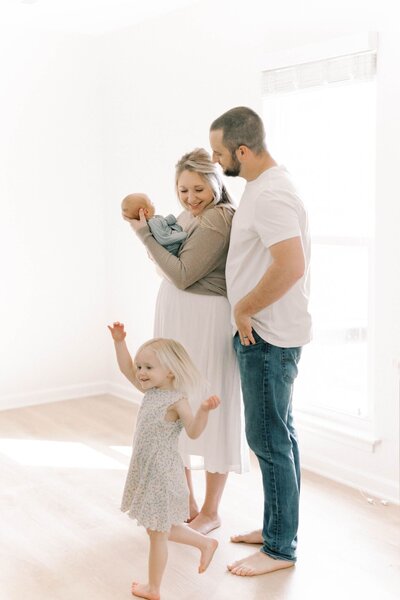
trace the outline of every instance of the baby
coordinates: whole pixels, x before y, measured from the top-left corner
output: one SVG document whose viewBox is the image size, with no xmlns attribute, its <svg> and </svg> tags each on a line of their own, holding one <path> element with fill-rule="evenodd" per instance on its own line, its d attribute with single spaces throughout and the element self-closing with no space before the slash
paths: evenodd
<svg viewBox="0 0 400 600">
<path fill-rule="evenodd" d="M 139 209 L 143 209 L 145 218 L 146 218 L 151 232 L 155 239 L 170 252 L 174 255 L 177 256 L 181 243 L 187 238 L 187 233 L 183 231 L 181 226 L 177 223 L 176 219 L 173 215 L 169 215 L 165 218 L 159 215 L 155 215 L 155 210 L 154 206 L 146 194 L 139 193 L 135 193 L 127 195 L 123 200 L 121 206 L 123 216 L 128 219 L 139 219 Z"/>
</svg>

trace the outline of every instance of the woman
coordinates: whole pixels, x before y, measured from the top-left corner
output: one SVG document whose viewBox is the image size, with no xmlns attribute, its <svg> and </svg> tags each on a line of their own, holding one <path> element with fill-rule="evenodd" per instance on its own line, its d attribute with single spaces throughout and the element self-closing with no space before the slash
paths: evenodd
<svg viewBox="0 0 400 600">
<path fill-rule="evenodd" d="M 181 451 L 186 470 L 190 496 L 190 526 L 205 534 L 221 525 L 218 508 L 229 471 L 240 473 L 247 469 L 247 454 L 242 428 L 239 372 L 232 345 L 232 333 L 230 321 L 230 307 L 226 297 L 225 268 L 231 225 L 234 209 L 230 198 L 215 165 L 206 150 L 197 149 L 181 157 L 176 166 L 176 192 L 185 211 L 178 217 L 178 222 L 188 234 L 181 246 L 177 256 L 172 255 L 153 238 L 142 211 L 139 220 L 130 220 L 131 225 L 164 275 L 157 299 L 154 332 L 155 337 L 174 338 L 184 346 L 208 382 L 210 392 L 221 397 L 221 406 L 210 416 L 208 428 L 198 440 L 190 440 L 186 435 L 182 435 Z M 203 468 L 206 472 L 206 494 L 200 512 L 194 496 L 190 468 Z M 198 398 L 194 398 L 192 409 L 196 410 L 204 391 L 202 390 Z"/>
</svg>

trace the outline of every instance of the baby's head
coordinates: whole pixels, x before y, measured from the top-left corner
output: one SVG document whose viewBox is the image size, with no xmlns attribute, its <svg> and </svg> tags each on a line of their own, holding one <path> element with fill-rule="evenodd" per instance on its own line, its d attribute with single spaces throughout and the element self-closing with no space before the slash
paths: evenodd
<svg viewBox="0 0 400 600">
<path fill-rule="evenodd" d="M 146 219 L 149 219 L 153 217 L 155 213 L 155 209 L 153 205 L 148 196 L 142 193 L 134 193 L 130 194 L 123 199 L 121 206 L 123 216 L 129 219 L 139 219 L 139 211 L 142 207 Z"/>
</svg>

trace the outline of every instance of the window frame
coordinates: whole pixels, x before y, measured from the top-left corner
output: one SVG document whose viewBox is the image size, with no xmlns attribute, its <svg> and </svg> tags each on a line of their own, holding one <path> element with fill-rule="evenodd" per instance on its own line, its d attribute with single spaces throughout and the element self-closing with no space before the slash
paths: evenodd
<svg viewBox="0 0 400 600">
<path fill-rule="evenodd" d="M 375 250 L 374 235 L 372 237 L 321 235 L 312 236 L 312 243 L 331 244 L 342 244 L 367 247 L 368 255 L 368 328 L 367 354 L 368 366 L 367 397 L 367 415 L 354 415 L 329 407 L 303 404 L 297 407 L 294 399 L 294 408 L 298 427 L 300 431 L 316 433 L 329 440 L 342 442 L 374 452 L 376 447 L 381 442 L 375 434 L 375 400 L 374 396 L 375 380 L 373 354 L 375 334 L 373 317 L 374 313 L 374 254 Z M 369 38 L 369 47 L 361 49 L 360 54 L 365 55 L 372 69 L 368 74 L 367 80 L 375 79 L 376 86 L 376 38 Z M 285 61 L 281 61 L 279 67 L 274 69 L 270 68 L 262 74 L 263 89 L 262 98 L 263 103 L 266 95 L 265 86 L 266 72 L 270 77 L 273 70 L 280 71 L 287 69 L 296 77 L 296 73 L 304 63 L 295 65 L 287 63 L 290 52 Z M 286 90 L 271 92 L 277 95 L 291 93 L 299 90 L 292 86 L 291 90 Z M 338 82 L 319 82 L 318 87 L 323 84 L 330 86 L 337 85 Z M 313 64 L 323 61 L 316 59 L 314 54 Z M 305 86 L 301 89 L 309 89 L 313 86 Z M 339 56 L 345 61 L 347 57 Z M 335 59 L 330 56 L 330 61 Z"/>
</svg>

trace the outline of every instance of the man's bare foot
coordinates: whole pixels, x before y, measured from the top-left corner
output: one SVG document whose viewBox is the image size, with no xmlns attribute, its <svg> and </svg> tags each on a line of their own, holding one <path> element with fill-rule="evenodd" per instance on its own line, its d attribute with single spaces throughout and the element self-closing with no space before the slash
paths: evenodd
<svg viewBox="0 0 400 600">
<path fill-rule="evenodd" d="M 131 587 L 131 591 L 132 595 L 149 600 L 160 600 L 160 596 L 159 593 L 151 591 L 149 584 L 141 584 L 137 582 L 133 582 Z"/>
<path fill-rule="evenodd" d="M 204 547 L 200 549 L 201 553 L 200 564 L 197 572 L 202 573 L 206 570 L 209 565 L 218 546 L 218 541 L 212 538 L 206 538 L 204 545 Z"/>
<path fill-rule="evenodd" d="M 204 514 L 205 513 L 200 512 L 190 523 L 189 527 L 196 530 L 204 535 L 206 535 L 215 529 L 221 526 L 221 521 L 218 515 L 216 517 L 212 517 Z"/>
<path fill-rule="evenodd" d="M 240 534 L 231 536 L 230 541 L 236 543 L 260 544 L 263 544 L 262 531 L 260 528 L 259 530 L 255 530 L 244 534 Z"/>
<path fill-rule="evenodd" d="M 292 567 L 294 562 L 277 559 L 274 559 L 263 552 L 259 551 L 228 566 L 228 570 L 234 575 L 247 576 L 251 576 L 260 575 L 287 568 Z"/>
</svg>

